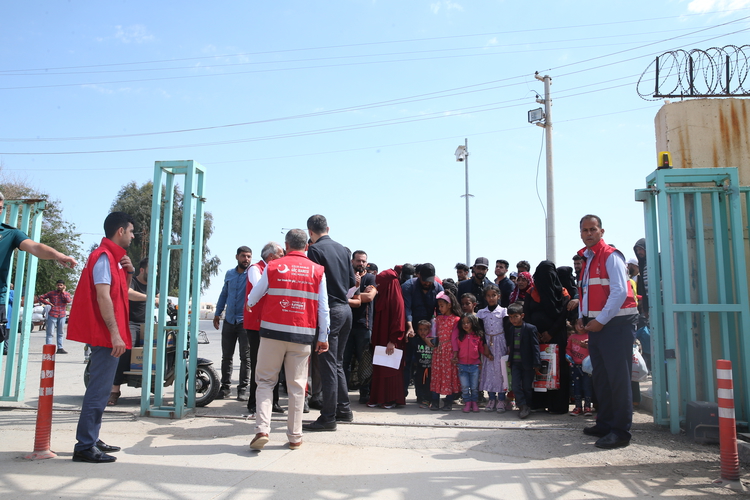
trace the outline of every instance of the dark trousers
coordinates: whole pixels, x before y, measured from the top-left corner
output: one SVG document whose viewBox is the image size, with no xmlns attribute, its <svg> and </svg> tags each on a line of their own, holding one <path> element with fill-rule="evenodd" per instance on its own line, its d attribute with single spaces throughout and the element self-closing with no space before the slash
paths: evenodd
<svg viewBox="0 0 750 500">
<path fill-rule="evenodd" d="M 606 431 L 613 432 L 623 439 L 630 439 L 631 435 L 629 431 L 631 427 L 633 414 L 631 380 L 633 343 L 635 338 L 636 315 L 616 317 L 609 321 L 600 332 L 589 332 L 589 352 L 593 367 L 593 379 L 594 393 L 598 401 L 598 409 L 596 425 Z"/>
<path fill-rule="evenodd" d="M 118 358 L 113 357 L 111 348 L 92 346 L 89 365 L 90 375 L 90 380 L 83 399 L 76 435 L 77 442 L 74 448 L 75 451 L 81 451 L 93 447 L 99 438 L 102 418 L 110 393 L 118 363 Z"/>
<path fill-rule="evenodd" d="M 251 370 L 247 409 L 252 410 L 256 409 L 256 397 L 257 383 L 255 378 L 258 356 L 258 352 L 260 344 L 260 340 L 259 331 L 255 330 L 246 330 L 248 338 Z M 278 404 L 279 400 L 279 383 L 278 380 L 273 390 L 273 404 Z"/>
<path fill-rule="evenodd" d="M 515 396 L 516 406 L 519 408 L 524 405 L 531 405 L 533 396 L 534 395 L 533 386 L 534 377 L 535 373 L 533 368 L 529 369 L 524 369 L 522 363 L 518 362 L 513 362 L 511 365 L 511 375 L 512 389 Z"/>
<path fill-rule="evenodd" d="M 593 384 L 592 377 L 583 371 L 582 365 L 574 364 L 571 369 L 572 384 L 573 388 L 573 393 L 575 400 L 575 406 L 579 408 L 583 406 L 587 407 L 591 407 L 593 388 Z"/>
<path fill-rule="evenodd" d="M 343 367 L 344 352 L 351 327 L 352 321 L 351 309 L 348 304 L 331 304 L 330 311 L 330 332 L 328 338 L 329 348 L 327 352 L 317 355 L 322 387 L 322 408 L 319 422 L 334 422 L 336 412 L 351 412 L 346 378 Z"/>
<path fill-rule="evenodd" d="M 355 356 L 358 363 L 358 372 L 359 390 L 361 396 L 369 396 L 370 390 L 371 376 L 366 378 L 363 374 L 363 354 L 370 344 L 371 338 L 371 330 L 360 323 L 352 326 L 344 354 L 344 364 L 346 379 L 350 381 L 351 371 L 351 359 Z"/>
<path fill-rule="evenodd" d="M 414 375 L 417 363 L 417 356 L 419 337 L 415 335 L 414 337 L 408 339 L 404 351 L 404 367 L 403 371 L 404 385 L 404 390 L 405 396 L 408 396 L 408 388 L 413 376 L 414 377 L 415 389 L 418 401 L 420 396 L 426 399 L 428 398 L 423 394 L 421 382 L 417 380 L 418 377 Z M 429 385 L 427 388 L 429 395 Z"/>
<path fill-rule="evenodd" d="M 241 321 L 236 324 L 224 320 L 222 327 L 222 362 L 221 369 L 222 373 L 221 384 L 221 389 L 226 389 L 230 388 L 233 369 L 233 358 L 236 346 L 239 341 L 240 372 L 239 377 L 238 390 L 245 389 L 249 386 L 251 368 L 247 333 Z"/>
</svg>

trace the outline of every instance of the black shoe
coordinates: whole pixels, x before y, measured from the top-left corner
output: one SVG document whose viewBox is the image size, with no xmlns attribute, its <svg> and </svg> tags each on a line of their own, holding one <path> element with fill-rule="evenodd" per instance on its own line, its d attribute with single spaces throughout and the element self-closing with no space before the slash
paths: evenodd
<svg viewBox="0 0 750 500">
<path fill-rule="evenodd" d="M 310 399 L 308 403 L 309 408 L 312 409 L 318 410 L 322 410 L 322 401 L 321 401 L 317 399 Z"/>
<path fill-rule="evenodd" d="M 237 394 L 237 400 L 240 401 L 248 401 L 249 398 L 246 389 L 238 389 Z"/>
<path fill-rule="evenodd" d="M 336 422 L 324 422 L 316 421 L 311 423 L 303 425 L 303 430 L 310 431 L 337 431 L 337 426 Z"/>
<path fill-rule="evenodd" d="M 629 446 L 630 440 L 631 439 L 623 438 L 612 432 L 611 432 L 605 436 L 596 441 L 595 445 L 597 448 L 608 449 L 612 449 Z"/>
<path fill-rule="evenodd" d="M 349 411 L 350 412 L 337 412 L 335 418 L 336 422 L 352 422 L 353 420 L 353 412 Z"/>
<path fill-rule="evenodd" d="M 600 426 L 595 425 L 593 426 L 583 428 L 583 433 L 590 436 L 600 437 L 600 438 L 608 435 L 609 431 L 605 430 Z"/>
<path fill-rule="evenodd" d="M 74 451 L 72 459 L 75 462 L 100 463 L 110 463 L 116 461 L 116 457 L 104 453 L 95 446 L 88 449 L 79 451 Z"/>
<path fill-rule="evenodd" d="M 121 451 L 121 447 L 109 445 L 100 440 L 98 440 L 96 444 L 96 446 L 101 452 L 108 453 L 112 453 Z"/>
<path fill-rule="evenodd" d="M 216 395 L 216 399 L 229 399 L 231 395 L 231 391 L 230 388 L 221 388 L 217 396 Z"/>
<path fill-rule="evenodd" d="M 361 394 L 359 398 L 359 404 L 367 404 L 369 401 L 369 394 Z"/>
<path fill-rule="evenodd" d="M 256 408 L 255 406 L 251 407 L 248 407 L 248 410 L 249 414 L 253 415 L 257 413 Z"/>
<path fill-rule="evenodd" d="M 60 348 L 56 350 L 56 354 L 67 354 L 69 353 L 62 348 Z"/>
<path fill-rule="evenodd" d="M 274 403 L 272 407 L 272 413 L 284 414 L 285 412 L 284 408 L 281 407 L 278 403 Z"/>
</svg>

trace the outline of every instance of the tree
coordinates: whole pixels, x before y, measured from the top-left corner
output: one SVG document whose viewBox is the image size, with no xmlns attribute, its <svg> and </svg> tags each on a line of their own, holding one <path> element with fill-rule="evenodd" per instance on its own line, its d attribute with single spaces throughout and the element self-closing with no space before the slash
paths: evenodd
<svg viewBox="0 0 750 500">
<path fill-rule="evenodd" d="M 137 182 L 132 181 L 122 187 L 111 207 L 111 211 L 122 211 L 131 215 L 135 222 L 135 237 L 127 252 L 136 267 L 141 259 L 148 256 L 151 237 L 150 233 L 153 187 L 153 182 L 149 181 L 138 187 Z M 211 212 L 205 212 L 203 222 L 203 252 L 200 291 L 203 292 L 210 284 L 211 277 L 217 275 L 221 260 L 216 256 L 211 257 L 211 253 L 207 243 L 213 233 L 213 218 Z M 179 244 L 181 236 L 184 196 L 179 186 L 175 185 L 173 196 L 173 219 L 171 231 L 170 244 Z M 179 275 L 179 255 L 173 252 L 169 271 L 168 284 L 169 295 L 177 295 Z M 164 201 L 166 188 L 162 186 L 161 194 Z M 161 217 L 162 225 L 164 218 L 163 211 Z M 160 235 L 163 227 L 161 224 L 159 229 Z"/>
<path fill-rule="evenodd" d="M 25 181 L 6 174 L 0 164 L 0 189 L 6 200 L 23 199 L 42 199 L 47 202 L 43 214 L 41 235 L 39 241 L 67 255 L 71 255 L 82 265 L 85 261 L 81 251 L 82 247 L 81 233 L 76 232 L 75 224 L 64 219 L 62 212 L 62 203 L 58 200 L 50 200 L 47 194 L 43 193 L 32 187 Z M 39 259 L 38 263 L 36 284 L 34 294 L 39 295 L 55 289 L 56 282 L 59 278 L 64 280 L 69 290 L 74 292 L 81 270 L 60 267 L 55 261 Z M 20 221 L 8 221 L 9 225 L 20 226 Z"/>
</svg>

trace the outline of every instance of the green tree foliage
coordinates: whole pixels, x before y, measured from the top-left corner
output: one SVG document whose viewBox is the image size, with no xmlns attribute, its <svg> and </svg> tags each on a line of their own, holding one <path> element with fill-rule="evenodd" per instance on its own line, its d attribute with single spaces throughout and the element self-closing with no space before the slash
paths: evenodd
<svg viewBox="0 0 750 500">
<path fill-rule="evenodd" d="M 136 267 L 141 259 L 148 257 L 149 247 L 152 239 L 150 234 L 153 185 L 150 181 L 140 185 L 133 181 L 122 187 L 111 207 L 111 211 L 122 211 L 131 215 L 135 222 L 135 238 L 127 252 Z M 202 293 L 210 284 L 211 277 L 217 275 L 221 260 L 216 256 L 212 256 L 207 244 L 214 230 L 213 225 L 213 218 L 211 212 L 205 212 L 203 222 L 203 244 L 202 275 L 200 287 Z M 174 205 L 170 244 L 178 244 L 181 240 L 183 208 L 183 194 L 180 188 L 176 184 L 173 195 Z M 179 276 L 179 261 L 180 257 L 176 251 L 171 254 L 171 263 L 169 271 L 169 295 L 177 295 Z M 161 194 L 164 201 L 166 189 L 162 186 Z M 162 224 L 164 219 L 164 212 L 161 216 Z M 163 226 L 159 226 L 160 235 Z"/>
<path fill-rule="evenodd" d="M 42 199 L 47 201 L 42 220 L 42 229 L 39 241 L 67 255 L 73 256 L 79 263 L 80 268 L 85 262 L 85 257 L 82 253 L 82 245 L 81 234 L 77 232 L 75 224 L 63 218 L 62 205 L 59 200 L 49 200 L 48 195 L 35 189 L 25 182 L 5 175 L 0 166 L 0 189 L 6 200 L 27 199 Z M 55 289 L 57 280 L 62 278 L 65 282 L 69 291 L 74 291 L 80 274 L 80 269 L 63 268 L 54 261 L 44 260 L 38 260 L 36 284 L 34 294 L 39 295 Z M 8 221 L 10 225 L 19 226 L 20 221 Z"/>
</svg>

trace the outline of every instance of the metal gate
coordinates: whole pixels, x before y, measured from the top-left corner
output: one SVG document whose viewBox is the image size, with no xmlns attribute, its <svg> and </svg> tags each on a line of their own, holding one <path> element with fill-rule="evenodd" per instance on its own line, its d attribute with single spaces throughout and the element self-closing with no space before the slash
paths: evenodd
<svg viewBox="0 0 750 500">
<path fill-rule="evenodd" d="M 660 169 L 647 176 L 647 189 L 636 190 L 636 200 L 644 202 L 652 355 L 654 419 L 657 424 L 669 426 L 672 433 L 678 433 L 689 401 L 716 401 L 715 360 L 728 359 L 732 361 L 737 424 L 747 425 L 750 414 L 750 337 L 750 309 L 748 303 L 748 278 L 746 270 L 746 223 L 743 219 L 742 198 L 750 196 L 750 188 L 740 188 L 737 168 L 697 168 L 693 169 Z"/>
<path fill-rule="evenodd" d="M 168 294 L 168 281 L 170 265 L 174 251 L 179 261 L 178 308 L 177 327 L 166 326 L 166 307 L 160 307 L 157 326 L 147 320 L 144 338 L 143 377 L 141 401 L 141 415 L 156 417 L 181 418 L 189 410 L 195 408 L 195 376 L 197 365 L 197 333 L 199 325 L 198 307 L 190 307 L 189 301 L 194 300 L 199 305 L 203 254 L 204 184 L 205 168 L 195 161 L 187 160 L 183 161 L 155 161 L 152 203 L 149 255 L 149 270 L 147 292 L 146 319 L 153 318 L 157 276 L 160 269 L 159 288 L 165 298 Z M 172 405 L 166 404 L 163 383 L 154 383 L 154 402 L 150 405 L 150 391 L 153 375 L 154 381 L 164 381 L 165 355 L 167 347 L 167 331 L 175 333 L 174 396 Z M 173 211 L 175 203 L 174 190 L 177 176 L 183 176 L 184 187 L 182 224 L 178 243 L 172 244 Z M 153 338 L 157 339 L 155 352 L 156 360 L 154 374 L 149 368 L 152 364 Z M 165 196 L 162 200 L 162 189 L 165 189 Z M 162 229 L 159 235 L 160 221 Z"/>
<path fill-rule="evenodd" d="M 0 371 L 3 381 L 0 401 L 23 401 L 25 394 L 25 381 L 27 369 L 30 334 L 32 326 L 32 318 L 38 259 L 32 255 L 21 251 L 12 253 L 6 285 L 8 292 L 5 299 L 6 312 L 9 305 L 12 270 L 15 270 L 14 289 L 14 299 L 11 313 L 8 318 L 8 356 L 0 356 Z M 5 207 L 0 220 L 19 229 L 35 241 L 39 241 L 41 234 L 43 213 L 47 201 L 36 199 L 28 200 L 4 200 Z M 22 316 L 20 313 L 21 296 L 24 304 Z"/>
</svg>

